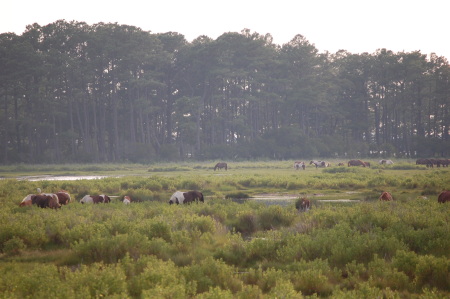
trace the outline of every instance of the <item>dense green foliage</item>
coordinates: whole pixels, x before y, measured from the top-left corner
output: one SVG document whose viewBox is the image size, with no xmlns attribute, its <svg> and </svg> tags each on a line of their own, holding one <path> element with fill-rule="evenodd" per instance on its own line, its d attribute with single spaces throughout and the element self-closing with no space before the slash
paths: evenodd
<svg viewBox="0 0 450 299">
<path fill-rule="evenodd" d="M 304 171 L 296 171 L 282 162 L 247 163 L 237 163 L 226 172 L 216 173 L 205 164 L 185 164 L 175 172 L 172 165 L 159 165 L 145 176 L 69 181 L 20 181 L 13 179 L 0 179 L 0 298 L 291 298 L 314 297 L 353 298 L 443 298 L 450 296 L 450 204 L 438 204 L 437 195 L 442 189 L 450 189 L 450 170 L 411 167 L 407 171 L 390 167 L 360 168 L 330 168 L 326 171 L 309 167 Z M 111 204 L 83 205 L 75 201 L 57 211 L 32 207 L 19 208 L 18 204 L 26 194 L 33 193 L 38 186 L 48 192 L 67 189 L 77 201 L 85 194 L 105 193 L 116 197 Z M 227 195 L 245 193 L 252 195 L 274 192 L 280 194 L 304 194 L 312 200 L 312 209 L 306 212 L 297 212 L 292 199 L 270 204 L 250 198 L 236 202 Z M 201 189 L 207 197 L 205 203 L 186 205 L 167 205 L 168 198 L 174 190 Z M 395 202 L 381 202 L 377 200 L 381 190 L 392 191 Z M 125 193 L 143 201 L 129 205 L 119 202 Z M 321 199 L 331 200 L 348 197 L 353 203 L 326 202 Z"/>
<path fill-rule="evenodd" d="M 0 163 L 123 162 L 144 163 L 151 161 L 170 161 L 193 158 L 197 160 L 274 158 L 288 159 L 345 156 L 393 155 L 410 157 L 421 156 L 449 156 L 450 146 L 449 132 L 450 122 L 450 68 L 447 58 L 423 54 L 419 51 L 394 53 L 386 49 L 379 49 L 372 53 L 353 54 L 345 51 L 334 53 L 320 53 L 305 37 L 298 35 L 284 45 L 275 45 L 270 34 L 262 35 L 245 29 L 240 33 L 225 33 L 214 40 L 202 35 L 190 43 L 179 33 L 152 34 L 134 26 L 100 23 L 91 25 L 81 22 L 59 21 L 43 26 L 33 23 L 21 36 L 5 32 L 0 35 L 0 141 Z"/>
</svg>

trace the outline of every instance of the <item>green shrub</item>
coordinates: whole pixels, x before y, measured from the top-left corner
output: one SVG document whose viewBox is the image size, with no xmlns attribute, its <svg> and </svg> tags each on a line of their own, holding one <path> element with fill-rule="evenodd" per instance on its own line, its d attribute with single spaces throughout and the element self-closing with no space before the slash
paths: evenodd
<svg viewBox="0 0 450 299">
<path fill-rule="evenodd" d="M 292 223 L 295 218 L 296 214 L 295 214 L 294 210 L 287 210 L 287 209 L 277 205 L 273 205 L 268 207 L 261 209 L 258 214 L 258 222 L 259 226 L 264 230 L 276 229 L 282 226 L 288 226 Z"/>
<path fill-rule="evenodd" d="M 66 284 L 76 293 L 78 298 L 91 298 L 110 297 L 115 295 L 128 297 L 127 292 L 126 276 L 120 265 L 116 264 L 112 265 L 108 265 L 103 263 L 95 263 L 91 265 L 83 265 L 78 269 L 74 271 L 72 269 L 64 267 L 60 270 L 61 274 L 64 278 L 64 284 Z"/>
<path fill-rule="evenodd" d="M 450 290 L 450 260 L 445 257 L 436 257 L 427 255 L 425 256 L 419 256 L 417 264 L 415 271 L 415 279 L 414 281 L 419 288 L 425 288 L 423 287 L 433 288 L 435 287 L 442 290 Z"/>
<path fill-rule="evenodd" d="M 21 253 L 23 251 L 22 250 L 26 249 L 26 246 L 22 239 L 14 236 L 14 237 L 5 242 L 3 246 L 3 252 L 7 254 L 8 255 L 17 255 Z"/>
<path fill-rule="evenodd" d="M 123 258 L 127 253 L 136 258 L 145 253 L 149 251 L 149 241 L 147 237 L 137 233 L 132 233 L 130 234 L 125 234 L 106 237 L 96 237 L 86 241 L 80 240 L 82 241 L 77 242 L 72 246 L 75 255 L 86 262 L 99 262 L 114 263 Z"/>
<path fill-rule="evenodd" d="M 234 231 L 239 232 L 245 234 L 249 234 L 253 233 L 257 231 L 258 224 L 257 223 L 257 217 L 253 212 L 249 211 L 243 211 L 238 213 L 236 216 L 236 220 L 232 223 L 232 227 Z"/>
</svg>

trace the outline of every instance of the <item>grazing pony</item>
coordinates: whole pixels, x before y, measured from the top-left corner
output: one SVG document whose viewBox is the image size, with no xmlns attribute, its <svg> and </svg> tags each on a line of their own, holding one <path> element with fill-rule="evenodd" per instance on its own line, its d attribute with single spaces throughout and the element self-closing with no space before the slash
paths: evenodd
<svg viewBox="0 0 450 299">
<path fill-rule="evenodd" d="M 95 204 L 102 203 L 109 203 L 111 200 L 109 196 L 103 194 L 101 195 L 92 195 L 94 196 L 89 195 L 85 195 L 80 201 L 80 203 L 84 204 L 85 203 L 91 203 Z"/>
<path fill-rule="evenodd" d="M 184 193 L 180 191 L 176 191 L 170 198 L 169 200 L 169 204 L 175 204 L 173 203 L 179 204 L 183 204 L 185 199 L 184 197 Z"/>
<path fill-rule="evenodd" d="M 380 201 L 393 201 L 393 199 L 392 195 L 388 192 L 382 192 L 381 196 L 379 198 Z"/>
<path fill-rule="evenodd" d="M 294 169 L 298 170 L 299 168 L 300 170 L 300 166 L 303 170 L 305 170 L 305 166 L 306 167 L 304 162 L 300 161 L 295 161 L 294 164 Z"/>
<path fill-rule="evenodd" d="M 298 211 L 306 211 L 310 209 L 310 200 L 308 200 L 305 196 L 304 198 L 298 199 L 295 204 L 295 206 Z"/>
<path fill-rule="evenodd" d="M 223 162 L 220 162 L 216 164 L 214 168 L 214 172 L 216 169 L 220 169 L 219 170 L 223 168 L 226 170 L 227 170 L 227 163 Z"/>
<path fill-rule="evenodd" d="M 198 191 L 194 190 L 195 191 L 190 191 L 183 193 L 184 199 L 185 197 L 185 203 L 196 202 L 201 201 L 199 202 L 204 202 L 204 197 L 202 193 Z"/>
<path fill-rule="evenodd" d="M 19 205 L 20 207 L 27 206 L 31 206 L 33 203 L 33 197 L 34 199 L 36 195 L 34 194 L 28 194 L 27 196 L 23 198 L 23 199 Z"/>
<path fill-rule="evenodd" d="M 379 161 L 379 164 L 382 165 L 391 165 L 395 163 L 391 160 L 385 160 L 383 159 Z"/>
<path fill-rule="evenodd" d="M 359 160 L 351 160 L 349 161 L 348 162 L 348 167 L 353 166 L 361 166 L 366 167 L 366 165 L 363 161 Z"/>
<path fill-rule="evenodd" d="M 427 169 L 429 167 L 433 168 L 433 164 L 432 160 L 428 159 L 417 159 L 416 161 L 416 165 L 426 165 Z"/>
<path fill-rule="evenodd" d="M 444 191 L 440 193 L 438 197 L 438 202 L 441 203 L 450 202 L 450 191 Z"/>
<path fill-rule="evenodd" d="M 345 164 L 341 162 L 340 163 L 339 161 L 338 166 L 345 166 Z"/>
<path fill-rule="evenodd" d="M 370 162 L 367 162 L 363 161 L 365 165 L 365 166 L 370 168 Z"/>
<path fill-rule="evenodd" d="M 131 198 L 128 196 L 124 196 L 123 202 L 126 206 L 127 205 L 131 203 Z"/>
<path fill-rule="evenodd" d="M 32 203 L 37 205 L 38 207 L 43 208 L 50 207 L 48 208 L 56 209 L 62 207 L 59 203 L 58 197 L 54 194 L 36 194 L 32 199 Z"/>
<path fill-rule="evenodd" d="M 196 202 L 201 201 L 199 202 L 204 202 L 204 197 L 202 193 L 194 190 L 195 191 L 190 191 L 186 192 L 176 191 L 171 197 L 169 201 L 169 205 L 174 203 L 179 204 L 188 204 L 192 202 Z"/>
<path fill-rule="evenodd" d="M 56 194 L 58 198 L 60 204 L 62 205 L 66 205 L 71 202 L 71 198 L 69 193 L 68 192 L 64 190 L 61 190 L 56 193 Z"/>
<path fill-rule="evenodd" d="M 326 161 L 318 161 L 312 160 L 314 161 L 310 161 L 309 165 L 310 165 L 314 164 L 316 168 L 321 167 L 326 167 L 330 166 L 330 164 L 325 162 Z"/>
</svg>

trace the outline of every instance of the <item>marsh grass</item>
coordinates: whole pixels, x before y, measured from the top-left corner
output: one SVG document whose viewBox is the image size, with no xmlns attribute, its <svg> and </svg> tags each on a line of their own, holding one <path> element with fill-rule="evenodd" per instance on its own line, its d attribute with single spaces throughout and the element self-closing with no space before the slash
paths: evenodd
<svg viewBox="0 0 450 299">
<path fill-rule="evenodd" d="M 437 203 L 437 194 L 444 189 L 449 189 L 450 173 L 448 169 L 424 169 L 416 166 L 384 167 L 374 165 L 371 169 L 340 167 L 320 169 L 293 170 L 291 161 L 231 162 L 228 171 L 213 172 L 213 162 L 147 165 L 140 165 L 133 171 L 133 165 L 71 165 L 76 174 L 108 173 L 111 177 L 93 180 L 61 181 L 33 181 L 10 179 L 0 180 L 0 297 L 17 298 L 100 298 L 143 298 L 157 295 L 162 298 L 247 298 L 252 296 L 261 298 L 310 296 L 343 298 L 354 297 L 428 297 L 432 292 L 435 297 L 446 297 L 450 288 L 448 278 L 450 274 L 450 230 L 448 218 L 450 205 Z M 24 196 L 35 191 L 38 187 L 49 193 L 64 189 L 70 192 L 75 201 L 59 210 L 41 209 L 34 206 L 22 208 L 17 207 Z M 167 200 L 174 191 L 196 188 L 207 194 L 206 203 L 186 205 L 168 205 Z M 7 176 L 15 174 L 71 172 L 65 166 L 49 166 L 7 166 L 0 171 Z M 116 196 L 110 204 L 82 205 L 77 202 L 84 194 L 102 194 Z M 295 199 L 306 195 L 313 203 L 308 213 L 295 210 Z M 274 197 L 269 204 L 262 200 L 254 200 L 260 194 L 291 196 L 283 204 Z M 394 195 L 394 202 L 378 202 L 379 193 L 388 190 Z M 142 201 L 125 206 L 120 200 L 125 194 Z M 45 287 L 43 277 L 54 282 L 55 288 Z M 338 199 L 349 199 L 350 203 L 342 203 Z M 248 198 L 237 202 L 231 199 Z"/>
</svg>

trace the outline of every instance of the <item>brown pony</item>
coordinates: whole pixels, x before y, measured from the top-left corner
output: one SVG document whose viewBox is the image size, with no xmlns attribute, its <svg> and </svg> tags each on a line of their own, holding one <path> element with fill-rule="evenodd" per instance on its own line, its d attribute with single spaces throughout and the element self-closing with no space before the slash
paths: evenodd
<svg viewBox="0 0 450 299">
<path fill-rule="evenodd" d="M 438 202 L 440 203 L 444 203 L 448 201 L 450 202 L 450 191 L 444 191 L 440 193 L 438 197 Z"/>
<path fill-rule="evenodd" d="M 226 171 L 227 169 L 227 163 L 223 162 L 220 162 L 216 164 L 214 168 L 214 172 L 216 169 L 220 169 L 219 170 L 223 168 L 225 168 Z"/>
<path fill-rule="evenodd" d="M 184 203 L 196 202 L 201 201 L 199 202 L 204 202 L 204 197 L 202 193 L 198 191 L 194 190 L 195 191 L 190 191 L 183 193 L 184 199 Z"/>
<path fill-rule="evenodd" d="M 365 166 L 370 168 L 370 162 L 366 162 L 364 161 Z"/>
<path fill-rule="evenodd" d="M 366 167 L 366 165 L 363 161 L 359 160 L 351 160 L 349 161 L 348 162 L 348 167 L 353 166 L 361 166 Z"/>
<path fill-rule="evenodd" d="M 393 201 L 393 199 L 392 195 L 388 192 L 382 192 L 381 196 L 379 198 L 380 201 Z"/>
<path fill-rule="evenodd" d="M 63 205 L 63 204 L 66 205 L 71 202 L 71 198 L 69 193 L 68 192 L 64 190 L 61 190 L 56 193 L 56 194 L 58 198 L 60 204 Z"/>
<path fill-rule="evenodd" d="M 295 206 L 298 211 L 306 211 L 310 209 L 310 200 L 309 200 L 305 197 L 296 201 Z"/>
</svg>

